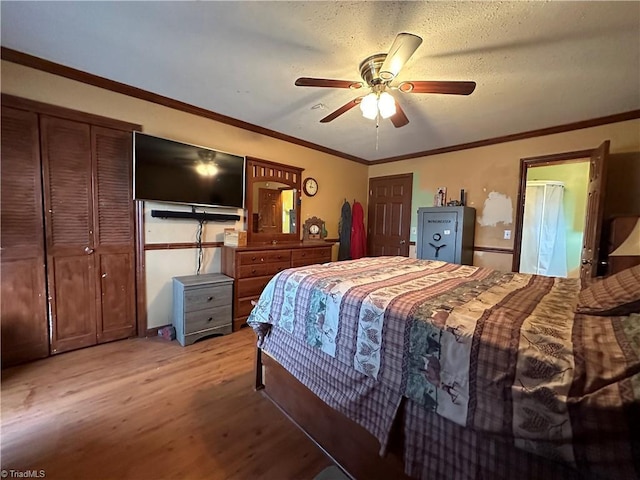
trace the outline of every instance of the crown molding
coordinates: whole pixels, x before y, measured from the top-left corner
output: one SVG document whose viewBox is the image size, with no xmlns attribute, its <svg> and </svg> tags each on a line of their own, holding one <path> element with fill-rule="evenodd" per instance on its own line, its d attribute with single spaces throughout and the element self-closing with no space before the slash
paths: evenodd
<svg viewBox="0 0 640 480">
<path fill-rule="evenodd" d="M 522 132 L 488 139 L 419 152 L 369 161 L 368 165 L 374 165 L 429 156 L 475 148 L 526 139 L 549 135 L 587 128 L 636 119 L 640 118 L 640 110 L 633 110 L 627 112 L 581 121 L 540 129 Z"/>
<path fill-rule="evenodd" d="M 138 88 L 53 62 L 5 47 L 0 48 L 0 58 L 7 61 L 129 96 L 216 121 L 222 123 L 328 154 L 368 166 L 394 162 L 458 151 L 554 134 L 636 119 L 640 118 L 640 109 L 602 117 L 497 137 L 483 140 L 374 160 L 368 160 L 268 129 L 183 102 Z"/>
<path fill-rule="evenodd" d="M 1 47 L 0 59 L 80 82 L 174 109 L 199 116 L 232 126 L 325 153 L 368 166 L 368 161 L 362 158 L 354 156 L 272 130 L 249 123 L 202 108 L 141 89 L 40 58 L 5 47 Z"/>
</svg>

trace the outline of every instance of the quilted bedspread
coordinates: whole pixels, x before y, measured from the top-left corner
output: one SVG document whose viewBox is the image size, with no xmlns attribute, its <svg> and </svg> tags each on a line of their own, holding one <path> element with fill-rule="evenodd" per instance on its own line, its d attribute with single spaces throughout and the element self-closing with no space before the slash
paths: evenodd
<svg viewBox="0 0 640 480">
<path fill-rule="evenodd" d="M 640 316 L 618 317 L 597 317 L 574 314 L 580 281 L 498 271 L 489 269 L 398 257 L 378 257 L 290 269 L 277 274 L 266 287 L 247 322 L 262 336 L 275 327 L 415 403 L 465 428 L 500 436 L 524 450 L 569 463 L 580 470 L 607 478 L 637 478 L 640 471 L 637 422 L 640 397 Z"/>
</svg>

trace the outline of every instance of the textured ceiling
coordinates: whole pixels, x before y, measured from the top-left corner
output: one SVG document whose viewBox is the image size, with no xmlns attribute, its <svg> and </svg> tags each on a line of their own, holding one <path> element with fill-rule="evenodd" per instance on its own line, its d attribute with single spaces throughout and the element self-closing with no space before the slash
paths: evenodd
<svg viewBox="0 0 640 480">
<path fill-rule="evenodd" d="M 398 156 L 640 109 L 640 2 L 19 2 L 1 1 L 1 44 L 16 50 L 175 99 L 281 133 L 368 160 Z M 367 56 L 388 50 L 397 33 L 405 31 L 421 36 L 425 41 L 401 71 L 398 80 L 474 80 L 478 85 L 471 96 L 394 93 L 411 122 L 398 130 L 386 119 L 376 131 L 375 121 L 364 119 L 356 107 L 327 125 L 318 121 L 356 96 L 351 90 L 294 87 L 295 78 L 302 76 L 359 80 L 358 64 Z"/>
</svg>

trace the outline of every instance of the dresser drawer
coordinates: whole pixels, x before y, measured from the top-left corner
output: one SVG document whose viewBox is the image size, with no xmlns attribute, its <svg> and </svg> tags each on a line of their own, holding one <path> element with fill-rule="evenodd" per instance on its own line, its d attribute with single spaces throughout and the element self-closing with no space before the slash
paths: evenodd
<svg viewBox="0 0 640 480">
<path fill-rule="evenodd" d="M 202 286 L 195 288 L 187 288 L 184 292 L 184 304 L 185 312 L 188 312 L 217 307 L 229 304 L 232 297 L 232 284 L 227 285 L 207 286 Z"/>
<path fill-rule="evenodd" d="M 200 331 L 225 325 L 230 325 L 232 320 L 232 312 L 231 305 L 227 305 L 208 309 L 190 312 L 185 315 L 185 334 L 193 333 Z"/>
<path fill-rule="evenodd" d="M 264 276 L 260 277 L 240 279 L 237 281 L 236 292 L 237 297 L 240 298 L 259 295 L 272 277 L 273 276 Z"/>
<path fill-rule="evenodd" d="M 276 262 L 282 262 L 289 263 L 291 258 L 291 250 L 269 250 L 271 251 L 251 252 L 238 252 L 237 257 L 238 265 L 242 266 Z"/>
<path fill-rule="evenodd" d="M 292 267 L 302 266 L 320 263 L 325 263 L 331 260 L 331 247 L 320 247 L 318 248 L 313 248 L 297 250 L 293 251 L 291 262 Z"/>
<path fill-rule="evenodd" d="M 259 295 L 255 295 L 257 296 L 246 298 L 238 299 L 238 307 L 235 313 L 235 318 L 241 317 L 245 317 L 249 315 L 254 307 L 253 302 L 257 302 L 259 298 Z"/>
<path fill-rule="evenodd" d="M 290 267 L 290 262 L 288 259 L 286 262 L 257 264 L 241 266 L 238 270 L 238 279 L 261 276 L 274 275 L 277 273 Z"/>
</svg>

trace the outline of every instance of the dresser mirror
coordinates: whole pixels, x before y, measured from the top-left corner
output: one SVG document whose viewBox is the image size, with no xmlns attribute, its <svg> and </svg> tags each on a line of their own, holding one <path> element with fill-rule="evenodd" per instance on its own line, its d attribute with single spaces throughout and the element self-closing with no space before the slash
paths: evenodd
<svg viewBox="0 0 640 480">
<path fill-rule="evenodd" d="M 302 169 L 255 158 L 247 157 L 247 199 L 246 197 L 248 243 L 268 243 L 295 242 L 300 241 L 300 210 L 299 206 L 301 186 L 301 177 Z"/>
</svg>

